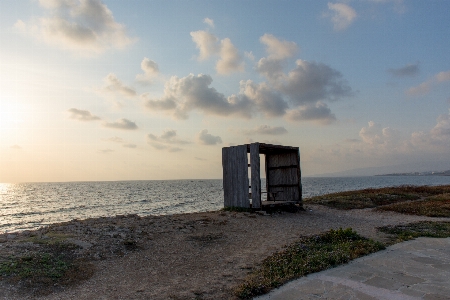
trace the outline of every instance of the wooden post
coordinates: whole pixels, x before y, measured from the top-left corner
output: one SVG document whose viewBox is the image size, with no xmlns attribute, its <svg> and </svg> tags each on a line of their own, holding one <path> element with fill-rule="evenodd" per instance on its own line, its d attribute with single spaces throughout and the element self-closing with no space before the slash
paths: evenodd
<svg viewBox="0 0 450 300">
<path fill-rule="evenodd" d="M 261 209 L 261 191 L 260 168 L 260 162 L 259 147 L 259 143 L 251 143 L 250 146 L 250 154 L 251 176 L 251 182 L 252 204 L 252 208 L 257 209 Z"/>
</svg>

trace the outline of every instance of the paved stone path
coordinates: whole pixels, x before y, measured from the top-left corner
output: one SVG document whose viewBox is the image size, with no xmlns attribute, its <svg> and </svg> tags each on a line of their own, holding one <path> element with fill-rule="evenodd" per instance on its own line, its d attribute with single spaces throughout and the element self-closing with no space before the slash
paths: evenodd
<svg viewBox="0 0 450 300">
<path fill-rule="evenodd" d="M 346 265 L 316 273 L 293 281 L 266 295 L 254 298 L 260 300 L 327 299 L 397 299 L 401 300 L 424 299 L 450 299 L 450 238 L 443 239 L 435 238 L 418 238 L 418 239 L 393 245 L 382 251 L 355 260 Z"/>
</svg>

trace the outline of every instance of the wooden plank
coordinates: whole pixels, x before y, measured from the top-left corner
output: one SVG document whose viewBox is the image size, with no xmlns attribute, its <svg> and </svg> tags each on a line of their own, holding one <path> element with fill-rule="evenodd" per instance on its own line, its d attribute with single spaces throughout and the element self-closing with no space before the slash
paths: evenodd
<svg viewBox="0 0 450 300">
<path fill-rule="evenodd" d="M 299 166 L 295 164 L 295 165 L 279 166 L 274 167 L 270 167 L 268 168 L 269 170 L 284 169 L 291 169 L 289 168 L 297 169 L 298 167 Z"/>
<path fill-rule="evenodd" d="M 298 149 L 296 157 L 296 159 L 298 163 L 297 173 L 298 183 L 298 200 L 301 205 L 303 204 L 302 195 L 302 190 L 301 175 L 300 158 L 300 150 Z"/>
<path fill-rule="evenodd" d="M 236 154 L 237 160 L 236 171 L 238 175 L 236 184 L 237 196 L 237 202 L 239 207 L 250 208 L 250 202 L 248 197 L 249 189 L 248 168 L 247 147 L 245 144 L 240 146 L 236 146 Z"/>
<path fill-rule="evenodd" d="M 232 187 L 233 189 L 232 179 L 233 173 L 231 168 L 232 164 L 230 162 L 232 149 L 229 147 L 222 149 L 222 154 L 223 174 L 223 178 L 224 200 L 224 207 L 228 207 L 232 206 L 233 202 L 233 193 Z"/>
<path fill-rule="evenodd" d="M 252 204 L 252 208 L 257 209 L 261 209 L 261 190 L 260 167 L 259 143 L 251 143 L 250 146 L 250 154 L 251 176 L 251 186 Z"/>
</svg>

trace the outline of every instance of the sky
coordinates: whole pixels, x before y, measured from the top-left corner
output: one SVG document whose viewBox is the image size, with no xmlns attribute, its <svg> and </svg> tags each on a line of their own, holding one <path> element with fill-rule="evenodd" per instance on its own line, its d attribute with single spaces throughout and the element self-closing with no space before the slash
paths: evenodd
<svg viewBox="0 0 450 300">
<path fill-rule="evenodd" d="M 6 0 L 0 2 L 0 182 L 38 182 L 222 178 L 221 147 L 258 142 L 300 147 L 302 175 L 307 176 L 362 168 L 433 163 L 450 166 L 450 2 L 446 0 L 423 1 L 381 0 L 315 1 L 231 0 L 227 1 L 137 0 L 130 1 L 70 0 Z"/>
</svg>

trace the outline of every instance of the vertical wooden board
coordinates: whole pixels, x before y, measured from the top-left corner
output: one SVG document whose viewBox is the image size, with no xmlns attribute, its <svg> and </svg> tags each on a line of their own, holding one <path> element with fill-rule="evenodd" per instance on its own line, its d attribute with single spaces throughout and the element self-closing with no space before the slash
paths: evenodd
<svg viewBox="0 0 450 300">
<path fill-rule="evenodd" d="M 260 162 L 259 147 L 259 143 L 251 143 L 250 146 L 250 154 L 251 176 L 251 183 L 252 203 L 252 207 L 257 209 L 261 208 L 261 191 L 260 168 Z"/>
<path fill-rule="evenodd" d="M 297 168 L 298 184 L 298 200 L 302 205 L 302 189 L 301 176 L 301 172 L 300 155 L 300 151 L 299 148 L 296 154 L 296 158 L 298 166 Z"/>
<path fill-rule="evenodd" d="M 238 161 L 237 165 L 238 169 L 237 171 L 239 175 L 238 178 L 237 189 L 239 190 L 238 195 L 238 202 L 241 207 L 249 208 L 249 203 L 248 192 L 249 190 L 248 171 L 247 145 L 236 146 Z"/>
<path fill-rule="evenodd" d="M 269 154 L 265 154 L 265 164 L 266 182 L 266 200 L 268 201 L 272 200 L 270 198 L 270 189 L 269 185 L 270 181 L 270 173 L 268 169 L 271 158 Z"/>
<path fill-rule="evenodd" d="M 230 150 L 232 150 L 228 147 L 226 148 L 222 148 L 222 155 L 223 175 L 223 179 L 224 201 L 224 207 L 228 207 L 231 206 L 232 202 L 232 173 L 230 169 Z"/>
</svg>

